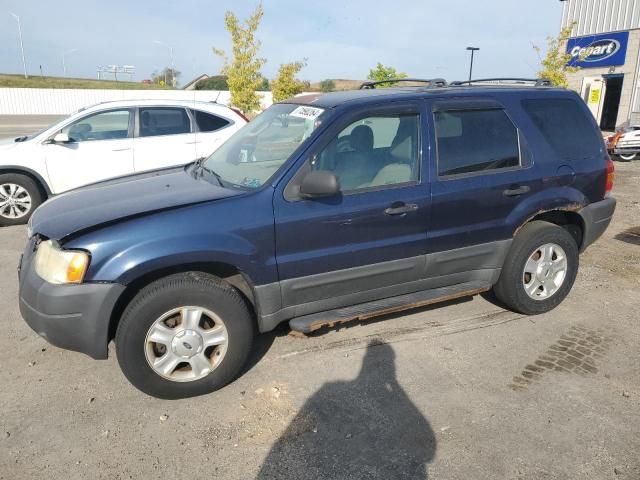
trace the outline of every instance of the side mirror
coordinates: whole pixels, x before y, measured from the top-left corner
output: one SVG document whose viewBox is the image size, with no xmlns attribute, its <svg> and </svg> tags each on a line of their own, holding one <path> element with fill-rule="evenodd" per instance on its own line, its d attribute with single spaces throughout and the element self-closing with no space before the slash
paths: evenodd
<svg viewBox="0 0 640 480">
<path fill-rule="evenodd" d="M 338 177 L 333 172 L 325 171 L 311 171 L 304 177 L 300 186 L 300 192 L 303 197 L 310 198 L 317 198 L 334 196 L 340 194 L 340 185 Z"/>
<path fill-rule="evenodd" d="M 57 144 L 61 144 L 70 143 L 71 140 L 70 140 L 69 136 L 65 133 L 58 133 L 53 137 L 52 142 L 52 143 Z"/>
</svg>

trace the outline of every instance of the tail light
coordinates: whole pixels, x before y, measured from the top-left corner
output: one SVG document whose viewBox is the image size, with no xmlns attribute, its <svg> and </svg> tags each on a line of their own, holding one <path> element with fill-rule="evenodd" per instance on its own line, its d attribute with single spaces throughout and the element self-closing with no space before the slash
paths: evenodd
<svg viewBox="0 0 640 480">
<path fill-rule="evenodd" d="M 607 156 L 607 170 L 605 188 L 605 198 L 609 196 L 613 188 L 614 181 L 615 175 L 615 169 L 613 161 Z"/>
<path fill-rule="evenodd" d="M 243 119 L 247 122 L 249 122 L 249 120 L 242 112 L 242 111 L 236 108 L 232 107 L 230 107 L 231 109 L 232 110 L 237 114 Z"/>
</svg>

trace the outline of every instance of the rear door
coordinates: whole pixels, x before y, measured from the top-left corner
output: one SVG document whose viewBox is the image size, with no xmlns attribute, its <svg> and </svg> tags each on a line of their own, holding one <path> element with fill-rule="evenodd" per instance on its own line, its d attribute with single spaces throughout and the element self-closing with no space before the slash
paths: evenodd
<svg viewBox="0 0 640 480">
<path fill-rule="evenodd" d="M 352 303 L 356 294 L 374 294 L 375 299 L 394 295 L 387 288 L 416 281 L 424 276 L 429 202 L 428 174 L 422 167 L 423 142 L 421 130 L 424 116 L 420 105 L 416 102 L 363 110 L 346 115 L 322 136 L 285 191 L 276 191 L 274 200 L 277 260 L 282 292 L 283 306 L 301 305 L 296 314 L 309 313 L 320 309 Z M 335 173 L 341 182 L 342 194 L 330 198 L 306 199 L 296 195 L 296 184 L 310 170 L 327 170 Z M 359 301 L 368 301 L 366 297 L 359 297 Z"/>
<path fill-rule="evenodd" d="M 195 124 L 195 134 L 196 154 L 198 158 L 208 156 L 230 137 L 240 127 L 232 119 L 210 112 L 196 109 L 192 109 L 191 112 L 193 120 Z"/>
<path fill-rule="evenodd" d="M 197 158 L 196 139 L 192 127 L 191 118 L 185 107 L 139 107 L 137 116 L 138 120 L 136 125 L 134 143 L 134 164 L 136 172 L 140 172 L 155 169 L 185 164 L 193 161 Z"/>
<path fill-rule="evenodd" d="M 542 181 L 534 170 L 532 158 L 526 139 L 503 104 L 493 99 L 469 98 L 465 99 L 431 102 L 434 134 L 438 156 L 432 166 L 432 213 L 429 232 L 429 244 L 435 260 L 428 268 L 431 277 L 478 269 L 499 267 L 498 251 L 502 241 L 511 239 L 513 228 L 509 223 L 510 217 L 524 200 L 541 189 Z M 449 254 L 445 253 L 456 249 L 463 249 Z"/>
</svg>

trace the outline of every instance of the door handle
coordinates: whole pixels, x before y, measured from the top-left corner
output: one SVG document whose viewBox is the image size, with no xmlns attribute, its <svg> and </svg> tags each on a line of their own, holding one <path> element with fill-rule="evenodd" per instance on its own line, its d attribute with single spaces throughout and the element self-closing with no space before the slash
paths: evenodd
<svg viewBox="0 0 640 480">
<path fill-rule="evenodd" d="M 530 187 L 526 185 L 522 185 L 511 189 L 507 189 L 503 191 L 503 195 L 506 196 L 517 196 L 528 193 L 531 189 Z"/>
<path fill-rule="evenodd" d="M 394 202 L 391 207 L 385 209 L 384 213 L 391 216 L 402 215 L 418 210 L 418 205 L 409 203 L 408 205 L 403 202 Z"/>
<path fill-rule="evenodd" d="M 131 147 L 124 147 L 126 148 L 122 148 L 112 149 L 112 151 L 117 152 L 122 151 L 126 151 L 131 149 Z"/>
</svg>

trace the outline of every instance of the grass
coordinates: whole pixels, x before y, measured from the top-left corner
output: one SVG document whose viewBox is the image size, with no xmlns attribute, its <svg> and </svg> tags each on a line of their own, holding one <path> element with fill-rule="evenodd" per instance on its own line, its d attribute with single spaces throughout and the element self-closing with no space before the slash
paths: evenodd
<svg viewBox="0 0 640 480">
<path fill-rule="evenodd" d="M 154 84 L 143 84 L 139 82 L 88 79 L 74 78 L 29 76 L 26 80 L 23 75 L 11 74 L 0 74 L 0 88 L 43 88 L 66 89 L 119 89 L 132 90 L 143 89 L 147 90 L 166 89 L 172 89 Z"/>
</svg>

